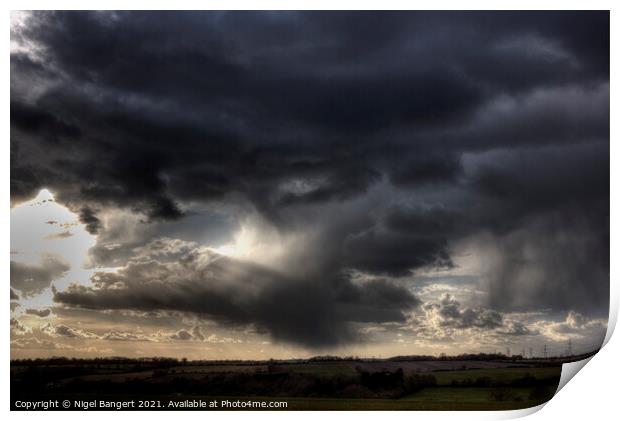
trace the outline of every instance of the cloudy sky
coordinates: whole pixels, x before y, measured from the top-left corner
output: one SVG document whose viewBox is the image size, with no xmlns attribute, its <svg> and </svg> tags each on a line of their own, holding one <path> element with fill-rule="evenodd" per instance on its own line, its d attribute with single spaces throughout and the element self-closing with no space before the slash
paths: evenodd
<svg viewBox="0 0 620 421">
<path fill-rule="evenodd" d="M 376 356 L 496 351 L 539 355 L 544 344 L 554 354 L 563 353 L 570 338 L 575 353 L 597 348 L 605 335 L 609 296 L 609 16 L 607 12 L 409 13 L 300 12 L 234 13 L 65 13 L 13 13 L 11 29 L 11 354 L 13 358 L 43 356 L 168 356 L 198 358 L 285 358 L 325 354 Z"/>
</svg>

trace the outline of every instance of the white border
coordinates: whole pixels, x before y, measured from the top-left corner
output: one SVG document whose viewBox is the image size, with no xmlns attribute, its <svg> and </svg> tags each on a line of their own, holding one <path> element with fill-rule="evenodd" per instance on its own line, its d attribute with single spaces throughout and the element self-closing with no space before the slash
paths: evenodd
<svg viewBox="0 0 620 421">
<path fill-rule="evenodd" d="M 620 209 L 618 204 L 619 194 L 618 182 L 620 173 L 617 146 L 611 141 L 611 251 L 610 294 L 611 298 L 609 326 L 604 348 L 588 364 L 588 369 L 574 380 L 546 405 L 525 410 L 496 412 L 390 412 L 388 416 L 398 419 L 445 419 L 474 420 L 518 418 L 535 412 L 532 418 L 548 417 L 566 420 L 600 416 L 604 417 L 617 412 L 618 355 L 620 355 L 618 341 L 610 338 L 616 323 L 618 311 L 618 267 L 614 262 L 620 261 L 618 250 L 618 224 L 614 216 Z M 204 9 L 221 10 L 258 9 L 290 10 L 303 9 L 327 10 L 350 9 L 372 10 L 376 9 L 459 10 L 546 10 L 550 9 L 567 10 L 611 10 L 611 46 L 618 46 L 618 33 L 615 29 L 620 21 L 613 7 L 616 2 L 608 1 L 578 1 L 574 0 L 556 1 L 530 0 L 494 2 L 482 0 L 417 2 L 393 0 L 374 1 L 360 0 L 355 1 L 315 0 L 311 2 L 296 2 L 277 0 L 251 1 L 236 0 L 196 1 L 178 0 L 174 2 L 165 2 L 160 0 L 142 1 L 96 0 L 88 2 L 71 0 L 51 1 L 32 0 L 28 1 L 8 1 L 4 21 L 8 28 L 11 10 L 62 9 L 100 9 L 135 10 L 152 9 L 165 10 L 180 9 L 193 10 Z M 183 412 L 118 413 L 91 412 L 87 416 L 94 419 L 106 420 L 111 416 L 124 418 L 149 416 L 158 419 L 167 419 L 176 415 L 202 420 L 206 418 L 231 419 L 246 417 L 259 420 L 292 418 L 314 420 L 318 417 L 352 417 L 370 420 L 384 415 L 377 411 L 359 412 Z M 5 83 L 2 87 L 5 100 L 2 104 L 2 120 L 5 131 L 5 148 L 0 157 L 5 175 L 0 186 L 5 203 L 0 236 L 7 257 L 10 249 L 9 160 L 8 152 L 10 100 L 9 74 L 10 70 L 9 40 L 7 35 L 2 71 Z M 4 361 L 2 377 L 2 395 L 4 399 L 4 410 L 8 412 L 10 383 L 8 362 L 10 358 L 9 337 L 9 323 L 4 323 L 3 334 L 6 341 L 0 358 Z M 16 419 L 30 419 L 38 417 L 72 419 L 85 416 L 82 412 L 11 412 L 9 416 Z M 618 95 L 616 84 L 611 82 L 611 125 L 610 139 L 617 139 L 617 110 L 613 106 Z M 618 68 L 617 57 L 612 48 L 611 64 L 612 78 L 616 75 Z M 6 280 L 9 272 L 9 259 L 5 258 L 1 264 Z M 10 294 L 7 286 L 5 294 Z M 8 295 L 4 302 L 9 303 Z"/>
</svg>

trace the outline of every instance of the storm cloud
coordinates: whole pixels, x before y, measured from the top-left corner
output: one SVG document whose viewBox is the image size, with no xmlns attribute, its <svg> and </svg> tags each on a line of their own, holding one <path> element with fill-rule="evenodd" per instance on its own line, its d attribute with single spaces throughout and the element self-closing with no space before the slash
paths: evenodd
<svg viewBox="0 0 620 421">
<path fill-rule="evenodd" d="M 506 335 L 527 335 L 536 329 L 503 320 L 504 312 L 542 310 L 597 315 L 607 312 L 609 288 L 609 16 L 608 12 L 32 12 L 12 28 L 11 79 L 11 201 L 17 205 L 47 187 L 98 240 L 90 252 L 90 268 L 115 267 L 53 293 L 58 305 L 100 310 L 179 311 L 234 327 L 253 327 L 278 341 L 312 347 L 326 347 L 357 341 L 356 323 L 402 323 L 421 303 L 412 290 L 417 274 L 459 270 L 457 249 L 478 257 L 482 305 L 466 307 L 450 295 L 430 309 L 447 328 L 504 329 Z M 25 296 L 42 290 L 69 268 L 49 258 L 39 266 L 11 262 L 11 286 Z M 200 340 L 201 333 L 177 328 L 175 340 Z"/>
<path fill-rule="evenodd" d="M 492 329 L 497 328 L 503 325 L 503 318 L 501 314 L 493 310 L 481 308 L 461 308 L 461 303 L 449 294 L 444 294 L 438 303 L 429 303 L 425 305 L 425 311 L 429 312 L 439 320 L 440 326 L 447 327 L 453 327 L 463 329 L 474 327 L 484 329 Z"/>
<path fill-rule="evenodd" d="M 378 279 L 359 284 L 343 276 L 336 279 L 299 279 L 287 278 L 269 269 L 227 258 L 191 244 L 179 244 L 166 250 L 174 250 L 174 259 L 166 262 L 153 260 L 152 250 L 162 250 L 162 245 L 171 241 L 161 239 L 149 249 L 149 253 L 132 259 L 128 265 L 113 273 L 100 272 L 92 277 L 93 287 L 72 284 L 66 291 L 54 291 L 54 301 L 67 305 L 92 309 L 132 309 L 144 311 L 163 310 L 188 312 L 235 326 L 252 326 L 265 330 L 275 339 L 315 347 L 320 347 L 354 339 L 353 322 L 405 322 L 404 312 L 415 308 L 420 302 L 405 288 Z M 180 340 L 199 336 L 200 331 L 180 333 L 174 337 Z"/>
<path fill-rule="evenodd" d="M 58 256 L 50 254 L 42 256 L 40 264 L 31 264 L 14 261 L 10 261 L 10 275 L 11 287 L 22 292 L 22 296 L 28 296 L 40 292 L 51 285 L 52 281 L 64 275 L 71 267 Z"/>
</svg>

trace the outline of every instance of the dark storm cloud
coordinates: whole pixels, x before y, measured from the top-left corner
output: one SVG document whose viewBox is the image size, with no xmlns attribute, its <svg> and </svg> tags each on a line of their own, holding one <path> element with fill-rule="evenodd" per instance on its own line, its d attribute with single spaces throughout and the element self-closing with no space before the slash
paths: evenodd
<svg viewBox="0 0 620 421">
<path fill-rule="evenodd" d="M 494 233 L 494 237 L 487 240 L 501 253 L 489 275 L 489 296 L 491 305 L 498 308 L 524 309 L 535 304 L 561 310 L 577 309 L 584 311 L 606 312 L 609 293 L 609 188 L 608 143 L 603 142 L 560 148 L 542 148 L 514 153 L 491 153 L 482 158 L 472 179 L 475 187 L 482 195 L 478 202 L 479 210 L 475 219 L 484 218 L 485 227 Z"/>
<path fill-rule="evenodd" d="M 30 296 L 40 292 L 51 285 L 52 281 L 61 277 L 70 269 L 69 264 L 62 260 L 59 256 L 49 254 L 42 256 L 40 264 L 31 264 L 14 261 L 10 261 L 10 277 L 11 287 L 21 292 L 23 296 Z"/>
<path fill-rule="evenodd" d="M 386 281 L 376 280 L 358 284 L 343 276 L 332 279 L 288 279 L 269 269 L 228 258 L 201 249 L 174 246 L 166 248 L 175 258 L 168 262 L 153 260 L 153 249 L 135 259 L 116 273 L 98 273 L 92 278 L 94 288 L 74 284 L 64 291 L 54 291 L 54 300 L 65 305 L 93 309 L 128 309 L 144 311 L 165 310 L 189 312 L 228 324 L 239 326 L 253 325 L 268 332 L 274 339 L 315 347 L 320 347 L 355 340 L 351 322 L 405 322 L 404 312 L 414 308 L 420 303 L 407 289 Z M 171 245 L 174 241 L 161 239 L 159 243 Z"/>
<path fill-rule="evenodd" d="M 101 226 L 101 221 L 96 217 L 96 213 L 91 209 L 87 207 L 83 207 L 79 212 L 79 219 L 81 223 L 85 224 L 85 228 L 89 233 L 93 234 L 97 234 Z"/>
<path fill-rule="evenodd" d="M 99 236 L 91 255 L 95 266 L 113 263 L 133 270 L 133 250 L 156 238 L 159 231 L 193 217 L 188 208 L 195 205 L 234 205 L 231 219 L 258 215 L 283 235 L 313 226 L 316 240 L 305 245 L 308 279 L 292 282 L 282 274 L 239 302 L 231 297 L 238 285 L 208 291 L 189 273 L 182 290 L 160 297 L 133 283 L 127 290 L 75 288 L 55 294 L 65 304 L 96 306 L 95 297 L 113 308 L 172 308 L 206 314 L 235 323 L 263 325 L 275 338 L 318 345 L 347 340 L 347 323 L 358 320 L 396 321 L 407 306 L 389 299 L 393 284 L 356 285 L 344 274 L 350 269 L 386 276 L 402 276 L 423 268 L 453 268 L 452 245 L 468 237 L 491 238 L 498 255 L 486 276 L 490 307 L 499 309 L 542 308 L 592 310 L 607 305 L 609 252 L 609 20 L 608 12 L 348 12 L 188 13 L 128 12 L 58 13 L 40 12 L 12 31 L 12 39 L 37 49 L 20 48 L 11 54 L 11 196 L 13 203 L 32 197 L 43 186 L 53 191 L 57 200 L 77 213 L 90 232 Z M 156 227 L 136 238 L 125 239 L 122 225 L 109 223 L 109 212 L 118 208 L 139 215 L 142 223 Z M 459 315 L 459 324 L 493 324 L 493 314 Z M 196 226 L 221 226 L 221 219 L 195 221 Z M 276 318 L 269 306 L 283 308 L 287 315 Z M 303 320 L 304 330 L 297 329 L 286 318 Z M 183 228 L 185 239 L 196 235 Z"/>
<path fill-rule="evenodd" d="M 380 174 L 365 168 L 342 168 L 331 174 L 324 180 L 317 181 L 315 185 L 307 186 L 304 190 L 296 192 L 292 191 L 284 192 L 279 201 L 283 204 L 308 203 L 329 201 L 332 200 L 345 200 L 367 190 L 370 184 L 376 181 Z"/>
<path fill-rule="evenodd" d="M 393 169 L 390 173 L 391 181 L 397 185 L 419 185 L 427 183 L 446 183 L 455 182 L 462 172 L 460 160 L 460 156 L 453 154 L 420 153 L 410 159 L 399 164 L 399 167 Z"/>
<path fill-rule="evenodd" d="M 502 314 L 494 310 L 483 308 L 462 308 L 461 303 L 449 294 L 444 294 L 438 303 L 429 303 L 425 305 L 425 310 L 433 312 L 439 316 L 440 325 L 446 327 L 452 327 L 462 329 L 472 328 L 489 329 L 495 329 L 504 325 Z"/>
<path fill-rule="evenodd" d="M 154 218 L 172 218 L 180 216 L 175 197 L 207 200 L 237 190 L 254 200 L 265 193 L 269 206 L 277 206 L 279 183 L 294 176 L 326 178 L 323 185 L 298 199 L 313 201 L 347 197 L 364 192 L 378 166 L 373 157 L 413 151 L 416 145 L 395 145 L 389 138 L 461 125 L 486 101 L 507 90 L 513 92 L 514 67 L 527 82 L 518 92 L 559 84 L 605 81 L 606 72 L 583 45 L 605 42 L 606 13 L 575 14 L 489 14 L 383 13 L 377 14 L 313 13 L 175 13 L 40 13 L 33 16 L 27 27 L 12 34 L 37 44 L 42 50 L 33 60 L 48 70 L 50 87 L 34 100 L 15 81 L 11 114 L 15 142 L 36 149 L 46 148 L 46 138 L 53 137 L 59 143 L 27 181 L 18 176 L 39 152 L 17 150 L 14 168 L 15 195 L 21 196 L 26 185 L 45 181 L 68 202 L 86 200 L 132 208 Z M 398 170 L 393 179 L 414 183 L 436 178 L 453 178 L 458 172 L 458 146 L 449 160 L 435 165 L 427 155 L 389 165 Z M 19 52 L 12 55 L 13 76 L 17 81 L 27 59 Z M 553 60 L 559 55 L 576 61 L 575 69 Z M 76 136 L 89 145 L 77 153 Z M 341 171 L 362 161 L 361 171 Z M 510 71 L 496 65 L 508 61 Z M 573 29 L 585 37 L 574 40 Z M 447 151 L 440 149 L 433 156 L 445 156 Z M 285 203 L 297 197 L 286 195 Z M 591 129 L 601 131 L 601 123 Z"/>
<path fill-rule="evenodd" d="M 450 267 L 452 263 L 446 250 L 447 246 L 446 240 L 440 236 L 435 237 L 415 235 L 408 235 L 395 232 L 383 232 L 374 228 L 370 230 L 351 237 L 346 240 L 345 245 L 347 259 L 345 260 L 347 264 L 354 268 L 374 273 L 401 276 L 409 274 L 411 269 L 425 266 L 444 267 Z"/>
<path fill-rule="evenodd" d="M 11 120 L 14 127 L 18 128 L 23 132 L 41 135 L 44 137 L 50 136 L 47 141 L 52 142 L 57 141 L 57 137 L 72 138 L 80 135 L 79 129 L 75 126 L 60 120 L 52 114 L 26 104 L 16 102 L 11 104 Z"/>
</svg>

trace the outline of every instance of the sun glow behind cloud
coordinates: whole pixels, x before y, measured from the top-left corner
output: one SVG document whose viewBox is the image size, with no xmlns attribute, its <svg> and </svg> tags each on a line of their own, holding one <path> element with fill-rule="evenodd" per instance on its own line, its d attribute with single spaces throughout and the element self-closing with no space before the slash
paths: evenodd
<svg viewBox="0 0 620 421">
<path fill-rule="evenodd" d="M 258 239 L 256 230 L 248 226 L 242 226 L 238 232 L 233 236 L 233 241 L 218 247 L 213 247 L 210 249 L 225 256 L 237 258 L 246 259 L 254 256 L 255 257 L 261 247 L 261 245 Z"/>
<path fill-rule="evenodd" d="M 297 253 L 299 248 L 303 246 L 305 239 L 302 235 L 282 235 L 277 230 L 272 227 L 262 224 L 258 221 L 253 220 L 249 220 L 242 224 L 238 230 L 232 237 L 232 241 L 218 246 L 210 246 L 209 249 L 219 254 L 236 259 L 261 265 L 277 270 L 283 270 L 287 268 Z"/>
</svg>

